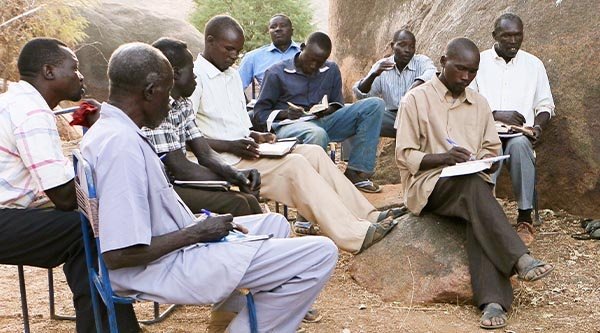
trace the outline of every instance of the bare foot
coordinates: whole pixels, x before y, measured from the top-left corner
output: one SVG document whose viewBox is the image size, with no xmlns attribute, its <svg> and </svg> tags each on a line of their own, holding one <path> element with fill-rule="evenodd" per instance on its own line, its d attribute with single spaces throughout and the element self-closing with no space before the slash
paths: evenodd
<svg viewBox="0 0 600 333">
<path fill-rule="evenodd" d="M 542 278 L 551 272 L 554 268 L 554 266 L 543 262 L 534 258 L 528 254 L 523 254 L 518 260 L 515 266 L 519 279 L 530 282 L 535 281 Z"/>
<path fill-rule="evenodd" d="M 506 326 L 506 322 L 507 318 L 506 313 L 500 304 L 496 303 L 489 303 L 484 307 L 482 316 L 480 320 L 480 327 L 487 329 L 493 329 L 500 328 Z"/>
</svg>

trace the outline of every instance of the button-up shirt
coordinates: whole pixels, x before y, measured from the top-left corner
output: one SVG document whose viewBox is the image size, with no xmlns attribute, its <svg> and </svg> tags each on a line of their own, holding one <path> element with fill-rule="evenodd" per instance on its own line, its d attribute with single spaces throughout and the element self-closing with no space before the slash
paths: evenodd
<svg viewBox="0 0 600 333">
<path fill-rule="evenodd" d="M 534 125 L 535 116 L 542 112 L 547 112 L 553 117 L 555 108 L 547 74 L 543 63 L 535 56 L 522 50 L 518 51 L 515 57 L 506 63 L 504 59 L 498 55 L 493 47 L 481 53 L 479 69 L 476 78 L 472 82 L 470 87 L 486 97 L 492 110 L 515 110 L 522 114 L 526 120 L 525 125 L 530 126 Z"/>
<path fill-rule="evenodd" d="M 478 160 L 488 154 L 495 155 L 499 153 L 501 145 L 488 104 L 484 97 L 470 89 L 466 89 L 457 99 L 453 98 L 451 93 L 438 78 L 433 79 L 408 92 L 401 102 L 401 106 L 398 116 L 398 129 L 396 143 L 396 158 L 400 169 L 401 181 L 404 186 L 404 201 L 408 208 L 415 214 L 419 214 L 425 205 L 439 178 L 443 166 L 427 170 L 419 170 L 424 155 L 444 153 L 453 148 L 446 140 L 451 139 L 474 154 Z M 490 181 L 490 175 L 483 173 L 478 174 L 487 181 Z"/>
<path fill-rule="evenodd" d="M 205 136 L 212 139 L 225 140 L 229 141 L 243 139 L 249 135 L 252 124 L 247 112 L 245 98 L 240 77 L 238 71 L 230 67 L 222 72 L 200 54 L 194 64 L 194 71 L 196 78 L 197 86 L 191 98 L 192 104 L 196 110 L 197 125 Z M 227 164 L 234 164 L 240 161 L 240 157 L 227 153 L 220 153 Z"/>
<path fill-rule="evenodd" d="M 329 103 L 336 102 L 344 105 L 341 74 L 337 64 L 331 61 L 326 61 L 323 66 L 312 75 L 306 75 L 301 69 L 296 67 L 294 61 L 298 56 L 276 64 L 269 68 L 265 73 L 265 77 L 259 98 L 254 108 L 254 118 L 255 122 L 266 127 L 266 121 L 270 113 L 274 110 L 287 109 L 289 102 L 308 109 L 314 105 L 321 103 L 324 95 L 327 95 Z"/>
<path fill-rule="evenodd" d="M 300 46 L 297 42 L 292 41 L 290 46 L 283 52 L 272 43 L 251 51 L 246 54 L 242 59 L 239 69 L 239 71 L 244 89 L 250 85 L 254 77 L 258 81 L 259 85 L 262 85 L 265 71 L 271 66 L 281 61 L 292 58 L 300 51 Z"/>
<path fill-rule="evenodd" d="M 94 170 L 97 197 L 99 201 L 99 236 L 101 253 L 138 245 L 150 245 L 153 238 L 182 229 L 194 222 L 194 218 L 178 199 L 164 172 L 164 167 L 143 133 L 124 112 L 112 105 L 103 103 L 99 119 L 85 135 L 81 144 L 82 154 Z M 200 243 L 175 250 L 145 265 L 110 270 L 110 278 L 113 289 L 120 295 L 166 303 L 191 304 L 208 304 L 218 302 L 229 296 L 238 284 L 262 242 L 248 242 L 240 245 L 217 243 L 208 245 Z"/>
<path fill-rule="evenodd" d="M 146 127 L 142 127 L 142 131 L 152 144 L 155 150 L 158 154 L 172 152 L 180 149 L 186 152 L 186 142 L 204 136 L 196 124 L 196 116 L 191 101 L 187 98 L 180 98 L 176 100 L 171 99 L 171 108 L 166 119 L 156 128 L 152 129 Z"/>
<path fill-rule="evenodd" d="M 7 92 L 0 96 L 0 208 L 23 208 L 40 206 L 49 203 L 49 199 L 45 195 L 43 191 L 62 185 L 73 179 L 73 171 L 71 163 L 62 153 L 60 137 L 56 125 L 54 114 L 40 93 L 25 80 L 10 84 Z"/>
<path fill-rule="evenodd" d="M 358 89 L 362 79 L 353 85 L 353 91 L 357 99 L 361 99 L 369 97 L 380 97 L 386 102 L 386 110 L 398 110 L 401 99 L 416 80 L 428 81 L 436 74 L 436 68 L 430 58 L 424 55 L 416 54 L 403 69 L 397 69 L 396 64 L 392 70 L 384 71 L 374 80 L 368 93 L 364 93 Z M 386 61 L 395 62 L 393 54 L 392 56 L 381 59 L 373 65 L 367 76 L 372 74 L 380 63 Z"/>
</svg>

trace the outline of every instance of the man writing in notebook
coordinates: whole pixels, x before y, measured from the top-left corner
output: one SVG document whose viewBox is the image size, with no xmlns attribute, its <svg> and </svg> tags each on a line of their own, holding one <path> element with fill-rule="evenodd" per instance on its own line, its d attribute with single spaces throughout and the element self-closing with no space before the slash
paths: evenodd
<svg viewBox="0 0 600 333">
<path fill-rule="evenodd" d="M 337 260 L 337 250 L 331 240 L 324 237 L 285 238 L 289 233 L 289 226 L 284 218 L 277 214 L 252 215 L 234 218 L 230 215 L 210 216 L 200 222 L 180 203 L 163 170 L 161 161 L 141 132 L 142 125 L 153 129 L 167 117 L 170 105 L 170 90 L 173 84 L 173 70 L 168 61 L 160 51 L 144 43 L 122 44 L 109 59 L 108 72 L 110 88 L 108 102 L 103 104 L 100 118 L 83 138 L 81 147 L 83 156 L 93 166 L 99 203 L 99 238 L 102 255 L 109 270 L 112 287 L 120 295 L 166 303 L 189 304 L 215 304 L 214 310 L 238 312 L 227 328 L 228 332 L 249 332 L 248 306 L 236 289 L 245 288 L 253 292 L 256 308 L 258 331 L 263 332 L 294 332 L 331 275 Z M 218 242 L 233 230 L 259 235 L 273 233 L 272 239 L 241 242 Z"/>
<path fill-rule="evenodd" d="M 255 169 L 239 170 L 225 163 L 215 151 L 211 149 L 195 122 L 195 112 L 188 97 L 192 94 L 196 86 L 195 77 L 193 73 L 193 57 L 184 42 L 168 38 L 162 38 L 153 43 L 168 59 L 174 70 L 174 85 L 171 91 L 171 108 L 168 116 L 161 125 L 153 129 L 143 128 L 144 133 L 152 143 L 156 152 L 164 157 L 161 158 L 172 178 L 181 181 L 226 180 L 239 187 L 242 192 L 232 191 L 218 191 L 174 185 L 175 190 L 192 211 L 196 213 L 203 208 L 219 213 L 228 213 L 237 216 L 262 213 L 258 200 L 253 194 L 257 194 L 260 186 L 260 175 Z M 194 163 L 185 157 L 186 145 L 190 148 L 200 164 Z"/>
<path fill-rule="evenodd" d="M 366 98 L 348 106 L 344 105 L 341 74 L 337 64 L 327 60 L 331 54 L 332 44 L 330 38 L 322 32 L 314 32 L 301 47 L 302 51 L 291 58 L 274 65 L 266 71 L 260 95 L 254 109 L 254 123 L 268 129 L 268 122 L 274 121 L 272 128 L 279 137 L 299 137 L 304 143 L 320 145 L 324 150 L 330 141 L 340 142 L 353 136 L 352 149 L 345 175 L 359 190 L 366 192 L 379 192 L 381 188 L 368 179 L 374 172 L 378 141 L 384 107 L 383 101 L 377 97 Z M 303 109 L 308 110 L 323 100 L 325 95 L 330 104 L 313 119 L 284 125 L 286 120 L 296 120 L 304 115 Z M 290 102 L 301 108 L 290 107 Z"/>
<path fill-rule="evenodd" d="M 261 195 L 265 197 L 296 208 L 300 214 L 309 220 L 318 223 L 323 234 L 329 237 L 342 249 L 356 253 L 369 247 L 385 236 L 392 226 L 391 221 L 396 213 L 395 209 L 382 212 L 376 210 L 331 161 L 322 148 L 314 145 L 298 145 L 292 153 L 278 159 L 261 158 L 258 152 L 258 143 L 273 140 L 275 136 L 269 133 L 254 132 L 249 129 L 252 125 L 245 109 L 245 101 L 239 73 L 231 67 L 244 45 L 244 33 L 239 23 L 229 16 L 215 16 L 205 26 L 205 51 L 197 57 L 193 71 L 197 77 L 197 86 L 191 98 L 193 104 L 197 111 L 197 122 L 212 148 L 216 150 L 230 164 L 238 168 L 256 168 L 261 174 Z"/>
<path fill-rule="evenodd" d="M 508 221 L 502 208 L 493 196 L 489 173 L 482 172 L 460 176 L 440 178 L 443 167 L 470 160 L 473 154 L 476 160 L 497 155 L 501 146 L 486 99 L 470 89 L 465 89 L 476 75 L 479 65 L 479 51 L 471 39 L 459 38 L 450 42 L 440 60 L 442 71 L 440 75 L 408 92 L 401 104 L 396 144 L 396 156 L 404 189 L 404 199 L 407 206 L 414 214 L 429 212 L 458 219 L 466 224 L 466 243 L 474 302 L 483 313 L 480 322 L 481 328 L 492 329 L 506 326 L 506 312 L 510 309 L 513 298 L 510 277 L 515 273 L 524 281 L 535 281 L 549 274 L 554 267 L 533 258 L 526 247 Z M 449 138 L 461 146 L 450 145 Z"/>
<path fill-rule="evenodd" d="M 535 173 L 535 163 L 536 159 L 534 148 L 541 138 L 542 131 L 554 113 L 555 107 L 544 65 L 537 57 L 520 49 L 523 38 L 523 22 L 517 15 L 508 13 L 500 16 L 495 22 L 492 36 L 496 42 L 492 48 L 481 53 L 480 71 L 470 86 L 487 98 L 493 113 L 494 120 L 510 125 L 530 127 L 533 135 L 528 136 L 524 135 L 502 139 L 502 152 L 511 156 L 507 162 L 511 177 L 513 190 L 517 198 L 518 207 L 517 232 L 528 246 L 534 239 L 534 228 L 532 222 L 532 209 L 534 205 Z M 495 183 L 500 171 L 500 167 L 493 177 Z"/>
</svg>

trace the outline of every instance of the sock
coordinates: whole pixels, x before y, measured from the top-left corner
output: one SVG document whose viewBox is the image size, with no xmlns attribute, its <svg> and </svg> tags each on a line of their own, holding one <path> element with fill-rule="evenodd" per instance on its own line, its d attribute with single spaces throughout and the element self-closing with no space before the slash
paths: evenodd
<svg viewBox="0 0 600 333">
<path fill-rule="evenodd" d="M 519 209 L 518 212 L 517 222 L 525 222 L 532 223 L 532 209 L 528 209 L 524 210 Z"/>
</svg>

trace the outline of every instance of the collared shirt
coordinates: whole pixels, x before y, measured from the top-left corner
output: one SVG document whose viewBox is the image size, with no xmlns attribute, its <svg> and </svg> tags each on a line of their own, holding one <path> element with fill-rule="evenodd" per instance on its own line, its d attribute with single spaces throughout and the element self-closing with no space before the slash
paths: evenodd
<svg viewBox="0 0 600 333">
<path fill-rule="evenodd" d="M 212 139 L 225 140 L 238 140 L 249 136 L 252 125 L 246 109 L 246 103 L 239 72 L 231 67 L 222 72 L 200 54 L 194 64 L 197 86 L 191 98 L 192 104 L 196 110 L 197 125 L 205 136 Z M 227 153 L 220 153 L 227 164 L 234 164 L 240 161 L 240 157 Z"/>
<path fill-rule="evenodd" d="M 152 129 L 146 127 L 142 127 L 142 131 L 152 144 L 157 154 L 172 152 L 181 149 L 185 154 L 186 148 L 186 142 L 204 136 L 196 124 L 196 116 L 191 101 L 187 98 L 180 98 L 176 100 L 171 99 L 171 108 L 166 119 L 156 128 Z"/>
<path fill-rule="evenodd" d="M 336 102 L 344 105 L 341 74 L 337 64 L 331 61 L 326 61 L 322 67 L 312 75 L 308 76 L 295 66 L 294 60 L 298 55 L 296 57 L 276 64 L 269 68 L 265 73 L 265 77 L 259 98 L 254 108 L 254 118 L 257 123 L 264 126 L 269 115 L 273 110 L 288 109 L 287 101 L 302 107 L 309 108 L 316 104 L 321 103 L 324 95 L 328 95 L 328 102 Z"/>
<path fill-rule="evenodd" d="M 290 47 L 283 52 L 280 50 L 272 43 L 251 51 L 246 54 L 242 59 L 239 69 L 239 71 L 244 89 L 249 86 L 255 77 L 259 84 L 262 85 L 265 71 L 271 66 L 281 61 L 292 58 L 300 51 L 300 45 L 292 40 Z"/>
<path fill-rule="evenodd" d="M 391 70 L 382 72 L 372 83 L 371 89 L 368 93 L 364 93 L 357 88 L 363 80 L 359 80 L 353 87 L 354 94 L 357 99 L 361 99 L 369 97 L 380 97 L 386 102 L 386 110 L 398 110 L 401 98 L 404 96 L 414 82 L 418 79 L 427 82 L 436 74 L 436 68 L 430 58 L 424 55 L 415 54 L 404 69 L 400 70 L 396 66 Z M 393 54 L 392 56 L 381 59 L 373 65 L 367 76 L 372 74 L 380 63 L 386 61 L 395 62 Z"/>
<path fill-rule="evenodd" d="M 531 54 L 521 50 L 507 63 L 496 52 L 493 46 L 492 48 L 481 53 L 479 69 L 476 78 L 472 82 L 470 87 L 484 96 L 488 101 L 492 110 L 515 110 L 522 114 L 526 120 L 525 125 L 530 126 L 534 125 L 535 116 L 542 112 L 547 112 L 553 117 L 555 108 L 547 74 L 544 66 L 540 59 Z"/>
<path fill-rule="evenodd" d="M 143 133 L 124 112 L 112 105 L 103 103 L 99 119 L 85 135 L 81 144 L 82 155 L 90 164 L 94 171 L 99 208 L 99 227 L 100 251 L 104 253 L 137 245 L 149 245 L 154 237 L 177 231 L 194 223 L 194 217 L 181 203 L 164 173 L 164 167 Z M 223 300 L 234 290 L 244 274 L 261 242 L 248 242 L 241 246 L 221 243 L 208 245 L 199 243 L 166 254 L 148 264 L 111 270 L 110 277 L 113 289 L 120 295 L 167 303 L 190 304 L 209 304 Z"/>
<path fill-rule="evenodd" d="M 60 137 L 56 125 L 54 114 L 40 93 L 25 80 L 10 84 L 7 92 L 0 95 L 0 208 L 19 208 L 36 207 L 50 202 L 43 191 L 53 188 L 66 183 L 73 179 L 74 173 L 71 163 L 62 153 Z"/>
<path fill-rule="evenodd" d="M 401 102 L 398 124 L 395 153 L 400 170 L 401 180 L 405 190 L 404 197 L 405 204 L 414 214 L 419 214 L 427 202 L 429 196 L 433 190 L 443 167 L 426 170 L 419 170 L 423 157 L 428 154 L 445 153 L 453 147 L 446 140 L 451 139 L 474 154 L 478 160 L 488 154 L 498 155 L 501 145 L 488 104 L 484 97 L 470 89 L 466 89 L 462 95 L 455 99 L 443 83 L 435 76 L 433 79 L 408 92 Z M 490 181 L 490 175 L 483 173 L 478 174 L 487 181 Z"/>
</svg>

